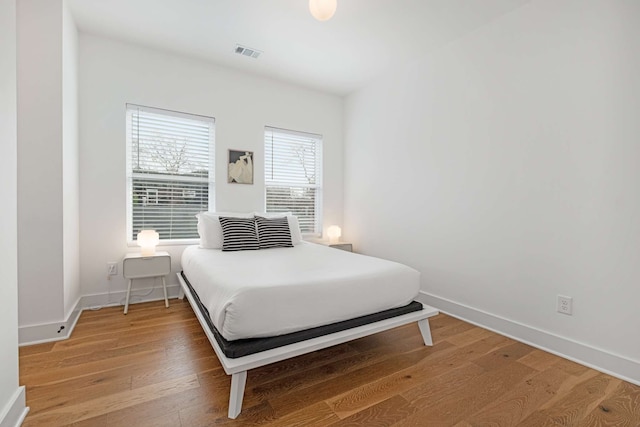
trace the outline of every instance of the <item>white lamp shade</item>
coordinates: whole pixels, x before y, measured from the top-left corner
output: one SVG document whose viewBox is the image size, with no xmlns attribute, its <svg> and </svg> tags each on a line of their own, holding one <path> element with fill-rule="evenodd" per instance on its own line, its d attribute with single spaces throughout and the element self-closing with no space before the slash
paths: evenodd
<svg viewBox="0 0 640 427">
<path fill-rule="evenodd" d="M 159 242 L 159 234 L 154 230 L 141 230 L 137 235 L 137 243 L 141 248 L 141 256 L 153 256 L 155 253 L 155 249 Z"/>
<path fill-rule="evenodd" d="M 338 243 L 339 239 L 341 236 L 341 228 L 338 226 L 334 225 L 327 228 L 327 234 L 329 238 L 330 243 L 333 244 Z"/>
<path fill-rule="evenodd" d="M 320 21 L 324 21 L 328 20 L 335 14 L 337 6 L 337 0 L 309 0 L 309 6 L 310 12 L 313 17 Z"/>
</svg>

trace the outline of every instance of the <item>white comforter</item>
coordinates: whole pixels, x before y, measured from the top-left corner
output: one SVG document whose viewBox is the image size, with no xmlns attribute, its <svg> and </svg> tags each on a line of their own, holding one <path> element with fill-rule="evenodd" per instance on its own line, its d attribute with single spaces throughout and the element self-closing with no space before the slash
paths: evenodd
<svg viewBox="0 0 640 427">
<path fill-rule="evenodd" d="M 196 246 L 188 247 L 182 255 L 182 268 L 187 278 L 209 311 L 212 322 L 224 337 L 228 340 L 279 335 L 348 319 L 408 304 L 419 294 L 419 272 L 402 264 L 348 252 L 312 243 L 304 243 L 291 248 L 279 248 L 253 251 L 225 252 L 215 249 L 203 249 Z"/>
</svg>

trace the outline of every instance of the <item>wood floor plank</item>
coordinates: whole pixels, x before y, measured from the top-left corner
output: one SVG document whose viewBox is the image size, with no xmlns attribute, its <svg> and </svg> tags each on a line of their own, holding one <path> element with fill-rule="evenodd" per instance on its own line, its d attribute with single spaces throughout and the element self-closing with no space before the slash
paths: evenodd
<svg viewBox="0 0 640 427">
<path fill-rule="evenodd" d="M 48 395 L 38 398 L 31 398 L 29 405 L 31 414 L 37 414 L 49 410 L 57 409 L 66 407 L 70 405 L 88 401 L 105 395 L 117 393 L 131 389 L 131 376 L 113 377 L 106 381 L 102 381 L 80 388 L 69 388 L 66 393 L 62 394 L 58 393 L 49 393 Z"/>
<path fill-rule="evenodd" d="M 315 384 L 323 384 L 321 388 L 332 390 L 331 380 L 343 376 L 350 376 L 352 382 L 358 377 L 351 372 L 373 372 L 379 364 L 383 364 L 394 355 L 422 351 L 423 356 L 414 356 L 415 360 L 442 351 L 452 345 L 446 343 L 438 347 L 425 347 L 422 341 L 404 339 L 399 342 L 387 342 L 382 346 L 347 357 L 310 367 L 309 369 L 272 381 L 265 382 L 255 387 L 251 387 L 245 394 L 245 398 L 251 402 L 255 399 L 260 400 L 268 399 L 275 395 L 285 395 L 295 393 L 299 390 L 303 393 L 315 393 L 319 391 Z M 380 370 L 377 375 L 381 375 Z M 249 381 L 253 381 L 250 376 Z M 331 393 L 335 393 L 334 389 Z"/>
<path fill-rule="evenodd" d="M 298 410 L 305 406 L 322 400 L 326 400 L 332 396 L 342 393 L 366 383 L 404 369 L 415 364 L 434 350 L 428 347 L 424 347 L 413 352 L 400 354 L 392 358 L 386 358 L 378 362 L 364 366 L 356 364 L 353 370 L 349 370 L 347 376 L 349 381 L 325 381 L 298 389 L 293 392 L 288 392 L 284 394 L 270 397 L 269 401 L 279 414 L 284 414 Z"/>
<path fill-rule="evenodd" d="M 570 392 L 557 399 L 548 402 L 541 406 L 540 412 L 555 423 L 561 425 L 572 426 L 583 420 L 590 411 L 589 409 L 591 405 L 600 401 L 604 396 L 607 388 L 614 379 L 608 375 L 602 374 L 598 374 L 574 386 Z"/>
<path fill-rule="evenodd" d="M 156 340 L 156 341 L 149 343 L 134 344 L 126 347 L 117 347 L 109 349 L 103 349 L 99 351 L 92 351 L 92 352 L 74 356 L 62 358 L 58 363 L 58 368 L 71 368 L 75 367 L 117 358 L 131 358 L 135 355 L 155 350 L 166 350 L 162 340 Z M 29 371 L 25 372 L 28 376 Z"/>
<path fill-rule="evenodd" d="M 108 416 L 109 415 L 105 414 L 100 416 L 89 418 L 81 421 L 73 422 L 68 426 L 75 427 L 112 427 L 108 422 Z"/>
<path fill-rule="evenodd" d="M 436 345 L 425 347 L 417 325 L 413 324 L 249 371 L 243 411 L 235 421 L 227 418 L 230 383 L 188 303 L 172 299 L 170 309 L 165 309 L 163 301 L 133 305 L 126 317 L 119 306 L 83 312 L 71 337 L 67 340 L 20 348 L 20 382 L 26 386 L 27 405 L 31 407 L 24 426 L 132 427 L 174 427 L 224 425 L 260 426 L 399 425 L 468 427 L 481 425 L 558 426 L 638 426 L 640 422 L 640 388 L 577 364 L 442 314 L 429 319 Z"/>
<path fill-rule="evenodd" d="M 463 389 L 470 381 L 479 376 L 485 371 L 482 368 L 475 364 L 469 362 L 457 365 L 452 369 L 441 375 L 428 378 L 425 382 L 419 385 L 401 393 L 401 395 L 416 407 L 424 409 L 438 404 L 439 399 Z"/>
<path fill-rule="evenodd" d="M 443 327 L 438 329 L 432 330 L 432 336 L 434 343 L 444 340 L 448 338 L 470 330 L 475 328 L 475 326 L 468 323 L 462 322 L 458 322 L 451 325 Z"/>
<path fill-rule="evenodd" d="M 35 415 L 26 419 L 25 426 L 45 425 L 50 427 L 67 425 L 71 423 L 106 414 L 113 411 L 170 395 L 177 394 L 187 390 L 199 387 L 198 379 L 194 374 L 189 376 L 133 390 L 125 391 L 105 396 L 86 402 L 75 403 Z"/>
<path fill-rule="evenodd" d="M 68 340 L 56 342 L 51 352 L 55 353 L 55 357 L 58 358 L 82 354 L 100 349 L 117 347 L 118 337 L 114 337 L 112 338 L 108 338 L 91 341 L 72 341 Z M 45 355 L 48 357 L 52 355 Z"/>
<path fill-rule="evenodd" d="M 106 348 L 113 348 L 117 341 L 116 338 L 96 341 L 88 342 L 76 346 L 63 348 L 58 346 L 52 346 L 50 350 L 46 352 L 41 352 L 22 356 L 22 360 L 26 361 L 31 366 L 35 366 L 39 369 L 53 368 L 61 365 L 63 360 L 95 353 Z M 29 374 L 29 369 L 23 369 L 23 374 Z M 59 343 L 53 343 L 57 345 Z"/>
<path fill-rule="evenodd" d="M 180 323 L 172 325 L 165 325 L 161 328 L 152 329 L 146 328 L 142 331 L 133 333 L 119 334 L 115 347 L 124 347 L 129 345 L 156 341 L 160 339 L 164 340 L 167 347 L 174 345 L 183 345 L 187 344 L 196 345 L 201 345 L 206 338 L 198 322 Z"/>
<path fill-rule="evenodd" d="M 221 410 L 220 408 L 205 404 L 203 404 L 185 409 L 180 411 L 182 425 L 192 427 L 208 427 L 214 425 L 228 425 L 257 426 L 268 425 L 272 421 L 276 419 L 276 415 L 274 411 L 267 402 L 262 402 L 257 405 L 245 408 L 243 410 L 241 419 L 235 420 L 227 418 L 226 410 Z"/>
<path fill-rule="evenodd" d="M 194 321 L 192 313 L 176 311 L 169 311 L 161 316 L 151 313 L 137 318 L 125 316 L 127 319 L 113 321 L 110 319 L 106 319 L 99 322 L 93 322 L 93 324 L 78 324 L 74 330 L 74 339 L 89 338 L 103 339 L 102 335 L 111 336 L 116 336 L 130 330 L 130 328 L 137 328 L 141 333 L 144 329 L 151 330 L 158 329 L 167 325 L 171 325 L 180 322 L 184 324 L 190 324 Z"/>
<path fill-rule="evenodd" d="M 29 374 L 23 375 L 21 370 L 20 381 L 26 384 L 33 383 L 46 383 L 61 382 L 68 378 L 87 376 L 92 373 L 105 371 L 122 368 L 134 364 L 154 364 L 166 361 L 166 355 L 164 349 L 153 349 L 135 354 L 135 357 L 128 355 L 124 355 L 108 359 L 100 360 L 78 365 L 42 371 L 38 369 L 28 370 Z"/>
<path fill-rule="evenodd" d="M 469 361 L 474 360 L 485 353 L 495 348 L 497 343 L 504 343 L 503 338 L 495 336 L 483 339 L 478 344 L 474 343 L 464 346 L 462 350 L 444 345 L 450 344 L 446 341 L 436 346 L 437 351 L 427 355 L 414 365 L 404 370 L 399 371 L 375 381 L 368 383 L 328 400 L 329 406 L 342 418 L 349 416 L 353 413 L 387 399 L 389 395 L 402 393 L 425 384 L 431 379 L 452 370 L 452 366 L 459 366 Z"/>
<path fill-rule="evenodd" d="M 625 382 L 621 382 L 612 394 L 593 409 L 585 419 L 579 422 L 578 426 L 585 427 L 615 426 L 624 427 L 636 427 L 640 426 L 640 387 L 635 387 L 630 384 Z"/>
<path fill-rule="evenodd" d="M 65 346 L 70 347 L 80 345 L 90 345 L 91 342 L 108 340 L 112 339 L 117 340 L 117 344 L 113 347 L 118 347 L 166 338 L 171 339 L 172 334 L 175 338 L 173 339 L 185 340 L 184 331 L 191 331 L 197 334 L 198 326 L 192 321 L 183 320 L 172 323 L 163 323 L 156 326 L 149 324 L 139 327 L 135 327 L 130 325 L 116 330 L 108 329 L 96 329 L 94 334 L 88 333 L 83 336 L 73 337 L 64 342 Z M 54 351 L 61 348 L 56 344 Z"/>
<path fill-rule="evenodd" d="M 544 413 L 540 411 L 536 411 L 519 423 L 518 427 L 559 427 L 557 423 Z"/>
<path fill-rule="evenodd" d="M 432 331 L 440 328 L 446 326 L 463 323 L 461 320 L 451 316 L 440 313 L 439 315 L 429 318 L 430 329 L 431 327 Z"/>
<path fill-rule="evenodd" d="M 375 355 L 363 353 L 311 368 L 307 370 L 272 381 L 266 382 L 254 387 L 250 387 L 245 393 L 245 399 L 249 402 L 255 402 L 265 400 L 275 396 L 293 393 L 333 379 L 342 376 L 347 375 L 351 372 L 369 365 L 379 358 Z"/>
<path fill-rule="evenodd" d="M 488 337 L 495 334 L 493 332 L 481 328 L 475 327 L 465 331 L 458 334 L 453 335 L 446 338 L 446 341 L 459 347 L 465 346 L 480 340 Z"/>
<path fill-rule="evenodd" d="M 535 349 L 529 353 L 518 359 L 519 362 L 534 369 L 538 371 L 542 371 L 551 368 L 554 364 L 558 362 L 558 357 L 552 354 L 538 349 Z"/>
<path fill-rule="evenodd" d="M 26 388 L 27 398 L 31 401 L 61 394 L 61 390 L 77 390 L 103 383 L 114 381 L 118 381 L 123 379 L 130 382 L 132 374 L 138 370 L 138 365 L 130 365 L 124 368 L 117 367 L 111 370 L 100 371 L 96 372 L 89 372 L 84 375 L 65 378 L 55 378 L 55 381 L 49 382 L 31 383 L 27 383 Z"/>
<path fill-rule="evenodd" d="M 270 427 L 307 427 L 318 426 L 318 427 L 330 425 L 340 420 L 338 417 L 325 402 L 320 402 L 297 411 L 278 418 L 269 424 Z"/>
<path fill-rule="evenodd" d="M 19 357 L 24 358 L 31 355 L 50 352 L 53 347 L 57 342 L 48 342 L 50 343 L 36 344 L 37 345 L 23 346 L 19 347 Z"/>
<path fill-rule="evenodd" d="M 277 410 L 282 414 L 297 410 L 300 406 L 295 406 L 293 402 L 303 401 L 312 404 L 322 400 L 321 396 L 330 396 L 336 392 L 334 380 L 343 377 L 351 377 L 351 385 L 355 381 L 360 381 L 364 375 L 370 375 L 378 369 L 386 369 L 381 366 L 389 368 L 390 362 L 385 363 L 389 358 L 377 352 L 372 351 L 363 353 L 359 353 L 351 357 L 328 363 L 280 379 L 272 382 L 266 382 L 256 387 L 252 387 L 244 396 L 249 403 L 269 399 Z M 290 405 L 286 403 L 289 399 L 292 403 Z"/>
<path fill-rule="evenodd" d="M 178 411 L 174 411 L 169 413 L 150 417 L 142 420 L 137 420 L 134 427 L 181 427 L 182 425 Z M 117 424 L 111 423 L 108 427 L 131 427 L 131 424 Z"/>
<path fill-rule="evenodd" d="M 464 421 L 475 426 L 484 425 L 515 426 L 532 414 L 535 410 L 548 401 L 554 396 L 561 385 L 569 375 L 557 368 L 542 371 L 535 371 L 531 376 L 526 378 L 500 397 L 494 402 L 490 403 Z"/>
<path fill-rule="evenodd" d="M 437 401 L 426 402 L 420 399 L 409 400 L 414 406 L 423 408 L 411 418 L 427 419 L 435 425 L 448 423 L 451 425 L 461 421 L 497 399 L 528 375 L 535 371 L 524 365 L 514 362 L 505 364 L 503 367 L 490 370 L 470 379 L 457 388 L 444 395 L 437 396 Z M 465 398 L 461 399 L 460 394 L 464 394 Z M 399 425 L 404 425 L 402 421 Z"/>
<path fill-rule="evenodd" d="M 154 416 L 152 415 L 148 418 L 136 420 L 135 427 L 181 427 L 182 425 L 178 412 L 175 411 L 170 413 Z M 114 423 L 107 414 L 101 416 L 90 418 L 79 422 L 75 422 L 69 425 L 75 427 L 131 427 L 131 424 L 125 423 Z"/>
<path fill-rule="evenodd" d="M 331 425 L 343 427 L 350 426 L 356 427 L 363 426 L 388 426 L 393 425 L 397 422 L 405 419 L 416 413 L 417 409 L 402 397 L 398 395 L 396 395 L 386 400 L 369 407 Z"/>
<path fill-rule="evenodd" d="M 209 356 L 204 358 L 194 359 L 186 359 L 179 363 L 173 363 L 166 365 L 161 365 L 154 369 L 132 374 L 131 382 L 131 389 L 143 387 L 173 379 L 179 378 L 193 373 L 197 374 L 214 371 L 218 372 L 222 372 L 222 368 L 216 356 Z"/>
<path fill-rule="evenodd" d="M 541 406 L 541 409 L 543 409 L 551 407 L 563 399 L 572 392 L 573 388 L 582 383 L 599 375 L 599 372 L 593 370 L 589 370 L 583 374 L 579 376 L 571 376 L 570 378 L 563 382 L 557 394 L 548 402 Z"/>
<path fill-rule="evenodd" d="M 439 383 L 439 377 L 429 378 L 422 384 L 403 392 L 402 395 L 413 403 L 415 399 L 423 399 L 424 403 L 428 401 L 438 394 L 444 393 L 448 389 L 452 389 L 457 383 L 460 387 L 467 381 L 473 377 L 481 373 L 485 370 L 476 364 L 470 369 L 471 375 L 467 376 L 459 369 L 468 367 L 468 361 L 473 361 L 479 358 L 511 341 L 499 335 L 495 335 L 458 349 L 445 360 L 445 363 L 449 365 L 450 369 L 444 379 L 444 384 Z M 439 388 L 442 384 L 445 388 Z M 459 375 L 461 371 L 464 375 Z"/>
<path fill-rule="evenodd" d="M 398 394 L 424 383 L 428 379 L 450 370 L 450 367 L 446 361 L 448 356 L 455 350 L 452 346 L 438 352 L 431 353 L 414 365 L 381 378 L 354 388 L 337 396 L 327 399 L 327 402 L 334 412 L 342 419 L 362 410 L 388 399 L 390 395 Z"/>
<path fill-rule="evenodd" d="M 217 404 L 210 401 L 208 402 L 203 402 L 199 404 L 186 406 L 178 411 L 179 416 L 182 426 L 194 427 L 201 426 L 210 426 L 215 424 L 218 419 L 225 416 L 226 412 L 226 407 L 222 404 Z"/>
<path fill-rule="evenodd" d="M 575 376 L 579 376 L 584 374 L 590 371 L 589 367 L 584 366 L 572 361 L 568 360 L 569 359 L 558 358 L 555 364 L 555 366 L 570 374 Z"/>
<path fill-rule="evenodd" d="M 251 386 L 255 387 L 270 381 L 275 381 L 281 379 L 286 376 L 297 374 L 303 371 L 314 368 L 327 363 L 338 361 L 342 359 L 354 356 L 359 353 L 353 347 L 348 344 L 341 344 L 324 350 L 312 352 L 295 358 L 289 359 L 261 367 L 251 371 Z"/>
<path fill-rule="evenodd" d="M 132 426 L 137 427 L 138 421 L 156 417 L 171 416 L 175 413 L 179 413 L 182 409 L 209 403 L 214 400 L 215 394 L 211 396 L 211 389 L 201 387 L 195 388 L 184 391 L 180 393 L 166 396 L 143 402 L 123 408 L 112 411 L 107 414 L 107 419 L 110 426 Z M 226 410 L 226 401 L 222 399 L 218 399 L 221 413 Z"/>
<path fill-rule="evenodd" d="M 528 345 L 518 342 L 513 342 L 513 343 L 503 346 L 496 350 L 478 359 L 474 360 L 475 363 L 487 370 L 503 367 L 505 362 L 517 362 L 521 357 L 525 356 L 534 350 L 534 348 Z"/>
</svg>

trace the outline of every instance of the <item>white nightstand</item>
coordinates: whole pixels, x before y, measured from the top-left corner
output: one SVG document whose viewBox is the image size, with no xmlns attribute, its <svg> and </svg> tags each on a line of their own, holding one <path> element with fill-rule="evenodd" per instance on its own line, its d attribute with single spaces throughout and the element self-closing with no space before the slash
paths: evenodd
<svg viewBox="0 0 640 427">
<path fill-rule="evenodd" d="M 165 276 L 171 272 L 171 259 L 169 253 L 165 252 L 156 252 L 155 255 L 144 257 L 139 253 L 131 253 L 126 255 L 123 260 L 123 275 L 128 281 L 128 285 L 124 314 L 127 314 L 132 283 L 133 279 L 161 277 L 164 291 L 165 305 L 168 309 L 169 305 L 167 295 Z"/>
<path fill-rule="evenodd" d="M 328 245 L 329 247 L 343 250 L 350 252 L 353 252 L 353 248 L 351 243 L 337 243 L 335 244 L 330 244 Z"/>
</svg>

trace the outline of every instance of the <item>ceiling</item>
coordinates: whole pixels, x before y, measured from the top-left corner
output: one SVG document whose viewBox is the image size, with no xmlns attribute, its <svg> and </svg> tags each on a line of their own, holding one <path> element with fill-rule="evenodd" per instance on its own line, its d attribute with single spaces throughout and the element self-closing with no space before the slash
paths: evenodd
<svg viewBox="0 0 640 427">
<path fill-rule="evenodd" d="M 437 48 L 476 29 L 492 20 L 521 6 L 531 0 L 338 0 L 338 8 L 334 18 L 325 22 L 318 22 L 308 13 L 308 0 L 67 0 L 80 31 L 202 59 L 228 67 L 274 78 L 339 95 L 345 95 L 366 84 L 369 80 L 393 66 L 427 54 Z M 259 59 L 254 59 L 233 53 L 237 43 L 263 51 Z"/>
</svg>

